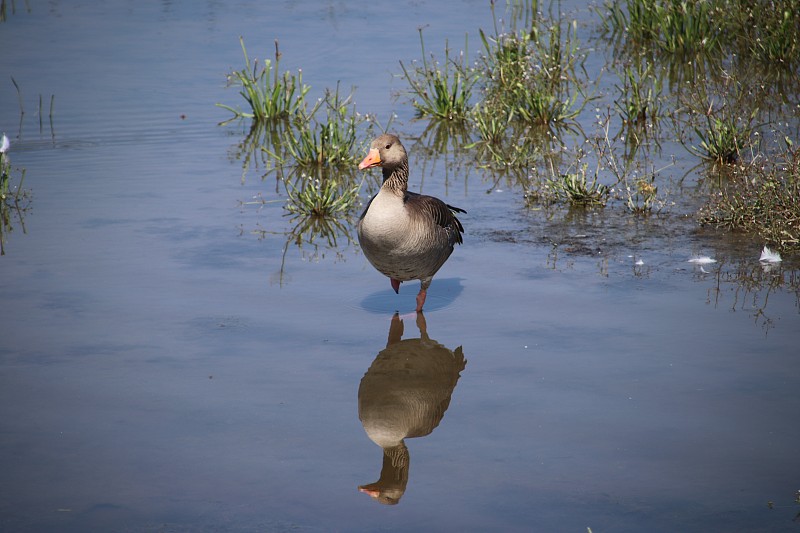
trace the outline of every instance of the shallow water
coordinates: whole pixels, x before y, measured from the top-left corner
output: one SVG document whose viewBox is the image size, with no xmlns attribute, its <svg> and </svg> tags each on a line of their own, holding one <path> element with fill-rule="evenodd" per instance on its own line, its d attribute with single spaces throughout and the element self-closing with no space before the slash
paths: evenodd
<svg viewBox="0 0 800 533">
<path fill-rule="evenodd" d="M 225 73 L 241 66 L 240 34 L 253 55 L 270 55 L 276 37 L 284 54 L 282 68 L 302 68 L 313 93 L 325 87 L 357 85 L 358 110 L 399 115 L 399 129 L 419 134 L 408 105 L 391 97 L 400 88 L 397 61 L 419 57 L 418 25 L 427 24 L 426 43 L 434 50 L 492 23 L 485 2 L 465 1 L 455 10 L 415 2 L 378 5 L 237 2 L 232 4 L 176 2 L 37 3 L 10 15 L 0 28 L 3 71 L 20 83 L 25 107 L 21 135 L 18 97 L 11 82 L 0 80 L 0 126 L 12 139 L 11 161 L 26 170 L 25 185 L 33 191 L 32 207 L 8 238 L 0 267 L 0 529 L 11 531 L 587 531 L 796 531 L 800 389 L 798 295 L 787 288 L 798 275 L 792 257 L 769 272 L 757 263 L 762 242 L 700 229 L 678 209 L 647 221 L 610 210 L 594 214 L 530 211 L 517 189 L 491 186 L 476 170 L 442 180 L 443 164 L 427 175 L 411 147 L 412 181 L 424 179 L 424 190 L 464 209 L 465 241 L 435 278 L 425 307 L 425 341 L 413 314 L 416 283 L 404 284 L 398 296 L 346 238 L 336 248 L 286 245 L 290 223 L 280 204 L 241 205 L 258 194 L 274 198 L 275 183 L 250 174 L 241 181 L 241 162 L 231 155 L 241 138 L 242 126 L 217 127 L 228 115 L 213 103 L 238 103 L 236 89 L 225 89 Z M 436 388 L 433 422 L 409 434 L 406 477 L 398 505 L 382 506 L 357 489 L 380 478 L 384 453 L 369 437 L 359 416 L 359 387 L 390 348 L 390 328 L 403 321 L 403 344 L 422 358 L 428 349 L 463 354 L 466 364 L 447 399 L 433 376 L 425 386 L 384 375 L 398 390 Z M 39 130 L 38 95 L 55 95 L 55 117 Z M 704 267 L 686 262 L 697 253 L 718 260 Z"/>
</svg>

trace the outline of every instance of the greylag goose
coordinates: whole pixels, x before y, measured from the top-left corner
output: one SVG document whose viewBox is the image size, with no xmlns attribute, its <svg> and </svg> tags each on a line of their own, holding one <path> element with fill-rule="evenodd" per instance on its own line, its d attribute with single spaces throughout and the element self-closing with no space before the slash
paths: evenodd
<svg viewBox="0 0 800 533">
<path fill-rule="evenodd" d="M 379 191 L 369 202 L 358 223 L 358 236 L 361 247 L 367 259 L 380 272 L 390 278 L 392 287 L 398 294 L 400 283 L 420 279 L 420 289 L 416 299 L 416 312 L 422 311 L 428 289 L 435 274 L 450 256 L 456 243 L 462 244 L 463 227 L 454 213 L 467 213 L 462 209 L 451 206 L 437 198 L 408 191 L 408 156 L 398 137 L 390 134 L 384 134 L 372 141 L 368 154 L 358 166 L 361 170 L 378 166 L 382 167 L 383 183 Z"/>
</svg>

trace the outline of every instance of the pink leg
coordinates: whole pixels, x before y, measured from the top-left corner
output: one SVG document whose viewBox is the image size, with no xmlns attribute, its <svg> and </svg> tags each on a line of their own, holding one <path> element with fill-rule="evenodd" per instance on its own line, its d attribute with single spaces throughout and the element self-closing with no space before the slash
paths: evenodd
<svg viewBox="0 0 800 533">
<path fill-rule="evenodd" d="M 418 313 L 422 312 L 422 309 L 426 299 L 426 289 L 420 289 L 420 290 L 416 298 L 417 305 L 416 310 L 417 314 Z"/>
<path fill-rule="evenodd" d="M 402 282 L 393 278 L 389 278 L 391 279 L 391 285 L 394 290 L 398 295 L 399 293 L 399 289 Z"/>
<path fill-rule="evenodd" d="M 417 304 L 416 311 L 417 313 L 421 312 L 426 299 L 427 294 L 427 290 L 431 283 L 431 278 L 421 280 L 420 286 L 420 290 L 416 298 Z"/>
</svg>

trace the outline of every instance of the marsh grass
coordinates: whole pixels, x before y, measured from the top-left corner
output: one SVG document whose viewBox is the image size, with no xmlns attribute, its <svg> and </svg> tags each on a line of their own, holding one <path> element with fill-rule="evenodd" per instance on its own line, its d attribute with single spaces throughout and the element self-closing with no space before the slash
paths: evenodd
<svg viewBox="0 0 800 533">
<path fill-rule="evenodd" d="M 293 129 L 288 120 L 277 119 L 272 121 L 251 121 L 248 128 L 243 131 L 247 132 L 238 143 L 232 147 L 229 153 L 230 160 L 240 160 L 242 168 L 241 181 L 245 182 L 247 174 L 252 170 L 261 170 L 261 177 L 263 178 L 272 171 L 276 171 L 280 174 L 281 169 L 277 167 L 277 159 L 270 154 L 281 153 L 281 160 L 286 158 L 283 142 L 284 135 Z"/>
<path fill-rule="evenodd" d="M 547 144 L 569 131 L 575 132 L 579 129 L 575 120 L 592 98 L 585 94 L 586 74 L 582 67 L 585 57 L 577 37 L 577 23 L 568 20 L 559 12 L 557 16 L 547 15 L 539 12 L 537 1 L 513 3 L 506 14 L 507 28 L 502 27 L 492 1 L 493 34 L 479 29 L 482 51 L 478 70 L 481 101 L 472 108 L 469 118 L 477 139 L 467 147 L 474 149 L 479 166 L 496 172 L 517 174 L 519 169 L 532 166 L 548 152 Z"/>
<path fill-rule="evenodd" d="M 560 133 L 558 127 L 538 126 L 515 121 L 509 115 L 497 115 L 487 108 L 477 108 L 471 119 L 478 139 L 465 147 L 471 150 L 478 167 L 502 174 L 524 170 L 534 165 L 545 154 L 553 149 L 551 145 Z"/>
<path fill-rule="evenodd" d="M 217 106 L 232 112 L 234 116 L 231 120 L 242 118 L 250 118 L 258 122 L 297 117 L 305 108 L 305 96 L 311 88 L 302 82 L 302 70 L 295 75 L 287 71 L 282 76 L 279 72 L 281 53 L 276 39 L 274 61 L 265 59 L 261 68 L 257 58 L 251 62 L 242 37 L 240 43 L 244 55 L 245 65 L 243 69 L 231 72 L 228 76 L 228 85 L 241 87 L 240 94 L 246 101 L 251 110 L 243 111 L 224 104 L 217 104 Z"/>
<path fill-rule="evenodd" d="M 561 13 L 556 17 L 532 16 L 528 17 L 510 16 L 512 27 L 505 33 L 498 29 L 496 14 L 492 3 L 492 11 L 495 22 L 495 34 L 490 36 L 481 29 L 479 33 L 483 47 L 481 82 L 484 95 L 482 113 L 488 112 L 503 119 L 514 120 L 536 125 L 554 125 L 566 123 L 576 118 L 591 99 L 584 94 L 582 68 L 585 57 L 577 37 L 577 22 L 563 19 Z M 525 21 L 526 27 L 516 27 L 520 20 Z"/>
<path fill-rule="evenodd" d="M 649 178 L 641 178 L 635 181 L 633 187 L 626 185 L 626 196 L 625 207 L 632 213 L 640 215 L 645 215 L 649 214 L 658 207 L 663 205 L 658 199 L 658 188 L 655 182 L 655 174 L 651 174 Z"/>
<path fill-rule="evenodd" d="M 571 148 L 557 143 L 558 149 L 543 153 L 545 163 L 534 168 L 533 178 L 525 188 L 527 204 L 559 203 L 583 207 L 623 206 L 632 215 L 643 216 L 660 212 L 669 206 L 668 194 L 659 190 L 659 176 L 670 164 L 659 169 L 648 168 L 646 155 L 637 157 L 631 155 L 623 133 L 612 136 L 610 130 L 614 115 L 613 109 L 609 106 L 604 115 L 599 115 L 593 133 Z"/>
<path fill-rule="evenodd" d="M 761 2 L 753 2 L 749 0 L 729 0 L 730 9 L 728 15 L 731 31 L 738 39 L 742 53 L 757 62 L 764 63 L 786 70 L 793 70 L 800 62 L 800 29 L 797 18 L 800 11 L 800 0 L 774 0 L 766 4 Z"/>
<path fill-rule="evenodd" d="M 474 158 L 480 168 L 486 169 L 501 174 L 506 172 L 527 169 L 542 157 L 542 150 L 536 141 L 537 137 L 525 135 L 516 135 L 515 132 L 522 131 L 512 127 L 507 136 L 501 141 L 490 142 L 482 141 L 470 144 L 469 148 L 473 149 Z"/>
<path fill-rule="evenodd" d="M 690 151 L 694 153 L 704 160 L 717 164 L 726 165 L 732 164 L 739 160 L 742 151 L 750 145 L 750 138 L 753 132 L 752 122 L 754 115 L 750 116 L 749 120 L 745 121 L 729 115 L 713 116 L 710 111 L 706 116 L 706 122 L 705 127 L 694 127 L 699 143 L 699 147 L 689 146 Z"/>
<path fill-rule="evenodd" d="M 467 54 L 468 42 L 466 36 L 464 51 L 459 53 L 456 59 L 451 59 L 449 44 L 445 42 L 445 58 L 443 64 L 439 63 L 432 54 L 429 60 L 426 53 L 423 34 L 423 27 L 418 28 L 422 52 L 422 63 L 407 67 L 400 61 L 402 75 L 409 85 L 412 97 L 411 101 L 419 117 L 431 117 L 439 119 L 462 121 L 466 119 L 470 106 L 471 92 L 476 80 L 475 74 L 469 66 Z"/>
<path fill-rule="evenodd" d="M 467 123 L 461 121 L 439 120 L 430 120 L 420 135 L 413 140 L 410 151 L 416 161 L 421 162 L 421 171 L 419 181 L 420 191 L 424 188 L 426 175 L 436 175 L 438 179 L 443 179 L 446 191 L 456 177 L 464 182 L 465 187 L 473 165 L 472 159 L 467 147 L 471 141 L 470 132 Z"/>
<path fill-rule="evenodd" d="M 556 200 L 564 201 L 572 205 L 604 207 L 610 195 L 610 188 L 599 181 L 599 177 L 597 173 L 590 174 L 587 178 L 588 164 L 584 164 L 576 169 L 558 174 L 553 171 L 546 187 Z"/>
<path fill-rule="evenodd" d="M 712 52 L 721 49 L 721 25 L 715 22 L 715 18 L 725 16 L 719 2 L 700 0 L 625 0 L 605 3 L 605 12 L 601 12 L 602 23 L 606 34 L 614 41 L 625 46 L 643 48 L 673 54 L 684 54 L 688 55 Z"/>
<path fill-rule="evenodd" d="M 318 101 L 310 113 L 293 129 L 286 130 L 283 135 L 282 152 L 276 151 L 270 153 L 279 164 L 291 164 L 298 167 L 323 167 L 344 168 L 357 164 L 363 142 L 359 142 L 361 135 L 360 127 L 368 121 L 367 117 L 356 112 L 352 91 L 346 96 L 341 95 L 338 84 L 335 90 L 327 90 L 324 98 Z M 324 110 L 325 115 L 324 121 L 316 117 Z"/>
<path fill-rule="evenodd" d="M 360 203 L 359 194 L 361 184 L 352 185 L 354 180 L 343 178 L 339 180 L 332 178 L 323 179 L 317 178 L 311 178 L 302 174 L 298 181 L 299 186 L 286 180 L 286 189 L 288 198 L 286 208 L 289 213 L 319 217 L 338 217 L 349 213 Z"/>
<path fill-rule="evenodd" d="M 657 122 L 662 115 L 661 105 L 662 83 L 660 78 L 656 76 L 654 64 L 646 59 L 646 57 L 642 57 L 632 64 L 626 64 L 618 74 L 622 84 L 615 87 L 620 95 L 615 101 L 615 106 L 618 110 L 624 123 L 629 124 L 642 124 L 648 121 Z"/>
<path fill-rule="evenodd" d="M 750 161 L 739 164 L 730 169 L 725 180 L 699 213 L 699 220 L 701 224 L 755 233 L 779 249 L 800 248 L 800 150 L 787 141 L 784 152 L 767 157 L 761 154 Z"/>
<path fill-rule="evenodd" d="M 706 56 L 740 56 L 756 62 L 766 63 L 774 67 L 792 70 L 800 61 L 800 33 L 797 22 L 797 15 L 800 11 L 800 0 L 776 0 L 768 2 L 754 2 L 749 0 L 626 0 L 622 1 L 607 1 L 600 13 L 604 35 L 608 36 L 620 50 L 647 50 L 652 53 L 681 56 L 684 62 L 691 57 Z"/>
<path fill-rule="evenodd" d="M 612 191 L 610 187 L 602 183 L 600 177 L 602 169 L 599 159 L 593 170 L 589 169 L 588 154 L 581 148 L 576 148 L 568 161 L 563 159 L 569 154 L 555 154 L 545 157 L 546 161 L 541 167 L 534 168 L 533 180 L 529 183 L 525 194 L 528 204 L 543 203 L 564 203 L 574 207 L 604 207 L 609 199 Z"/>
</svg>

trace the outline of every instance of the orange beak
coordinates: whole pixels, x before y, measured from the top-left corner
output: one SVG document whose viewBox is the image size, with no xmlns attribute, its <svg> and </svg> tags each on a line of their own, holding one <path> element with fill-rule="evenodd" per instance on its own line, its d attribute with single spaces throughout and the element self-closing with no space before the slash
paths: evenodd
<svg viewBox="0 0 800 533">
<path fill-rule="evenodd" d="M 366 156 L 358 166 L 359 170 L 361 170 L 377 166 L 380 166 L 382 162 L 377 148 L 371 148 Z"/>
</svg>

